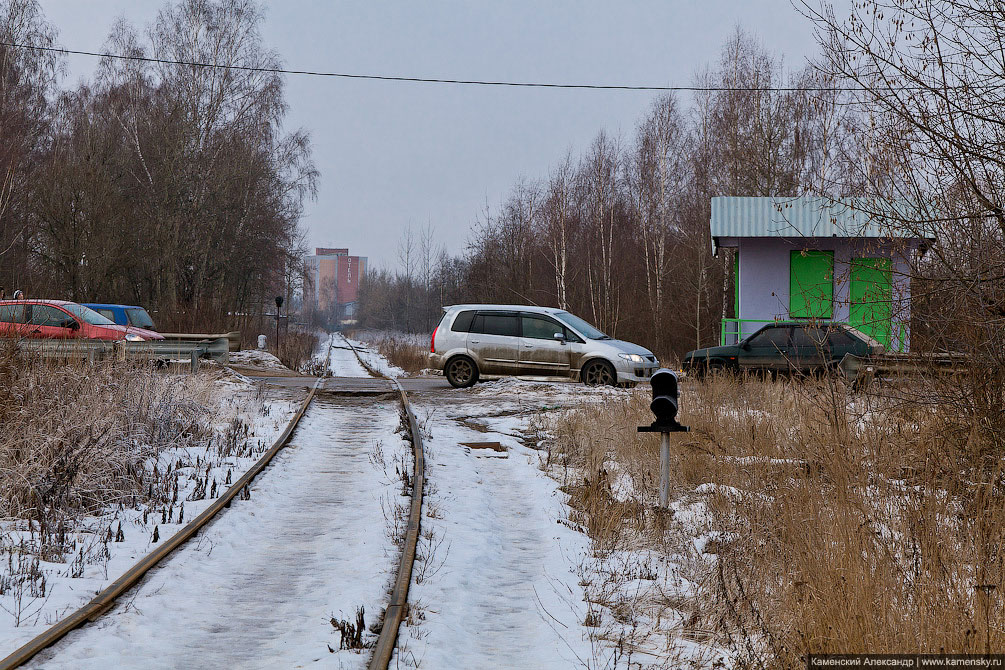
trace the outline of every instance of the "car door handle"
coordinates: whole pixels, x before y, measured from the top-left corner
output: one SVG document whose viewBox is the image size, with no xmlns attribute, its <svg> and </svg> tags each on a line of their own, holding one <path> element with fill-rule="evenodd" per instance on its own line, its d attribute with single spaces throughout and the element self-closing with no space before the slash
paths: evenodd
<svg viewBox="0 0 1005 670">
<path fill-rule="evenodd" d="M 469 343 L 472 344 L 477 344 L 481 342 L 478 340 L 469 340 Z"/>
<path fill-rule="evenodd" d="M 534 348 L 535 345 L 531 344 L 524 344 L 523 347 L 526 348 L 530 349 Z"/>
</svg>

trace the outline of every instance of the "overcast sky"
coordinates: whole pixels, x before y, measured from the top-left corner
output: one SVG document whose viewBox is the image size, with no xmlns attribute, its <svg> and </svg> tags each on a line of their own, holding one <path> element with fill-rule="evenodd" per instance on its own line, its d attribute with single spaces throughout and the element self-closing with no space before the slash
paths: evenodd
<svg viewBox="0 0 1005 670">
<path fill-rule="evenodd" d="M 655 94 L 636 92 L 495 88 L 287 76 L 288 127 L 308 129 L 321 176 L 317 200 L 308 204 L 304 223 L 315 246 L 348 246 L 353 254 L 369 256 L 373 265 L 394 266 L 396 244 L 406 226 L 433 225 L 440 240 L 452 254 L 463 251 L 470 227 L 487 203 L 494 208 L 519 177 L 541 178 L 570 148 L 575 154 L 585 149 L 600 129 L 628 137 Z M 269 3 L 263 37 L 291 69 L 429 77 L 610 84 L 687 85 L 697 70 L 716 60 L 722 43 L 737 25 L 754 34 L 771 50 L 784 55 L 786 64 L 796 70 L 817 50 L 808 23 L 787 0 L 646 0 L 615 2 L 596 0 L 524 0 L 415 2 L 286 0 Z M 162 3 L 157 0 L 40 0 L 65 49 L 100 50 L 115 18 L 122 17 L 139 28 L 150 24 Z M 97 59 L 70 56 L 66 87 L 92 75 Z"/>
</svg>

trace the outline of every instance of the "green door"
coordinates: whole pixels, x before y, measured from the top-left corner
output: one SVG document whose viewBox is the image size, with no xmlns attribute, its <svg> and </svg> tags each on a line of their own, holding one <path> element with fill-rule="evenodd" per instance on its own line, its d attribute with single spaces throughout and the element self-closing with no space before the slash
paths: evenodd
<svg viewBox="0 0 1005 670">
<path fill-rule="evenodd" d="M 789 313 L 791 318 L 830 319 L 833 315 L 834 269 L 834 251 L 791 251 L 790 258 L 790 274 Z"/>
<path fill-rule="evenodd" d="M 850 292 L 850 306 L 849 321 L 851 326 L 872 337 L 889 349 L 891 344 L 892 288 L 892 272 L 890 258 L 857 258 L 852 260 Z"/>
</svg>

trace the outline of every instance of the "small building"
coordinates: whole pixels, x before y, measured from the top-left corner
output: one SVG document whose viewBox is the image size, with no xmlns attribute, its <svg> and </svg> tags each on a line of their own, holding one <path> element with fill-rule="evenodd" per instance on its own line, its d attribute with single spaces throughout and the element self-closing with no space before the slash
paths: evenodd
<svg viewBox="0 0 1005 670">
<path fill-rule="evenodd" d="M 735 343 L 767 323 L 778 320 L 799 319 L 844 322 L 878 340 L 890 351 L 908 351 L 910 340 L 911 288 L 911 258 L 931 245 L 932 239 L 904 235 L 892 221 L 867 212 L 894 211 L 889 207 L 877 207 L 877 201 L 843 201 L 817 197 L 713 197 L 710 226 L 714 249 L 736 249 L 734 261 L 735 292 L 732 318 L 722 320 L 721 339 L 723 344 Z"/>
<path fill-rule="evenodd" d="M 368 257 L 350 256 L 348 248 L 316 248 L 315 254 L 306 258 L 308 272 L 304 284 L 304 307 L 321 312 L 335 311 L 338 320 L 352 320 L 355 315 L 355 308 L 359 293 L 359 284 L 366 271 Z"/>
</svg>

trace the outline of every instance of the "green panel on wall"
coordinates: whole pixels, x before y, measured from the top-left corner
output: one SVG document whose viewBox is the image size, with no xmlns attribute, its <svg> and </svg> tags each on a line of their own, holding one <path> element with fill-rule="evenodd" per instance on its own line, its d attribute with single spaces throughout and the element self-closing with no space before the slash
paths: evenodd
<svg viewBox="0 0 1005 670">
<path fill-rule="evenodd" d="M 803 250 L 790 252 L 789 314 L 791 318 L 807 318 L 830 319 L 833 315 L 834 277 L 834 251 Z"/>
<path fill-rule="evenodd" d="M 852 260 L 851 274 L 849 323 L 855 328 L 877 340 L 889 350 L 892 338 L 892 271 L 890 258 L 857 258 Z"/>
</svg>

